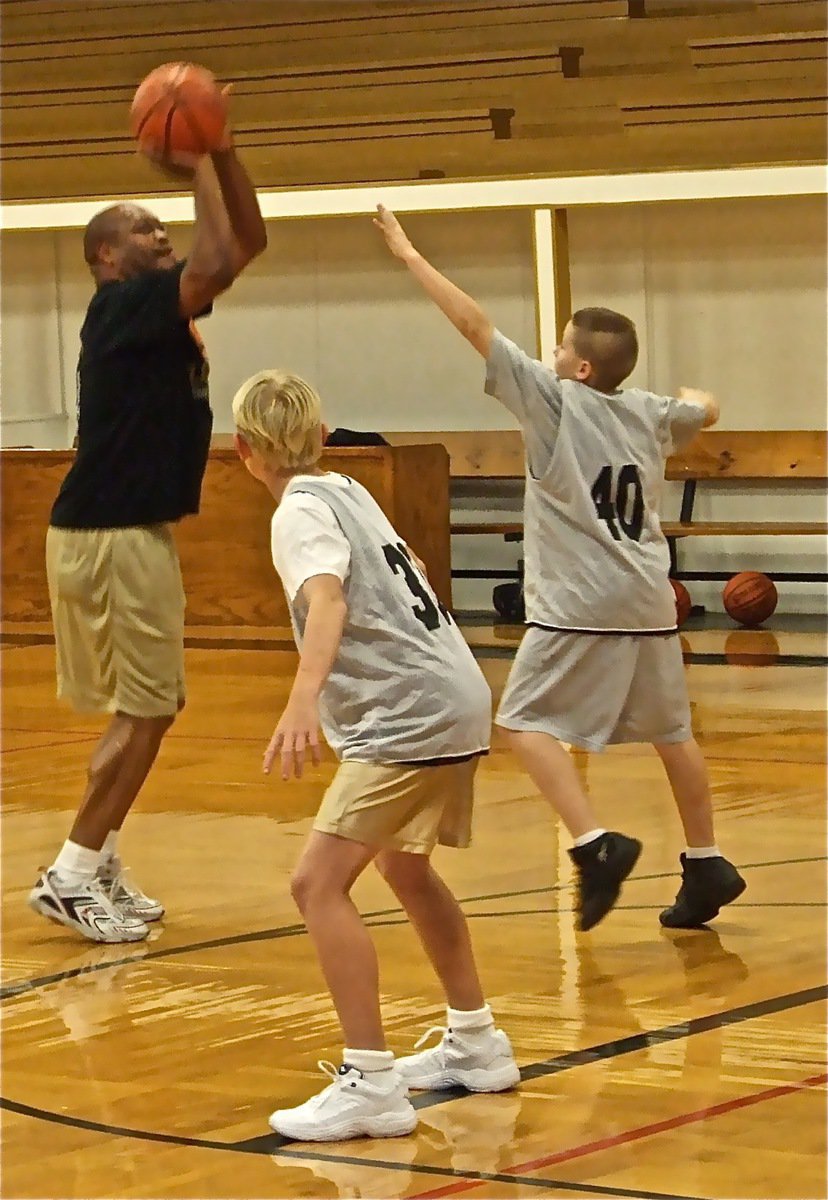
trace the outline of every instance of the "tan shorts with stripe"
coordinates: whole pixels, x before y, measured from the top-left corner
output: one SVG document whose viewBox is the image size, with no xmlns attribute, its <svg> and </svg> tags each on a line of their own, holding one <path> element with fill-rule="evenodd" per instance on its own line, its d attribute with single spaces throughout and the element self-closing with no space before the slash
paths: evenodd
<svg viewBox="0 0 828 1200">
<path fill-rule="evenodd" d="M 183 648 L 185 600 L 176 545 L 167 524 L 117 529 L 68 529 L 49 527 L 46 543 L 47 575 L 56 642 L 58 693 L 80 711 L 119 712 L 138 717 L 174 716 L 185 698 Z"/>
<path fill-rule="evenodd" d="M 368 846 L 428 855 L 437 844 L 454 847 L 466 847 L 470 844 L 473 801 L 473 785 L 479 757 L 467 761 L 430 766 L 372 764 L 349 760 L 342 763 L 324 797 L 313 826 L 316 830 L 360 842 Z"/>
</svg>

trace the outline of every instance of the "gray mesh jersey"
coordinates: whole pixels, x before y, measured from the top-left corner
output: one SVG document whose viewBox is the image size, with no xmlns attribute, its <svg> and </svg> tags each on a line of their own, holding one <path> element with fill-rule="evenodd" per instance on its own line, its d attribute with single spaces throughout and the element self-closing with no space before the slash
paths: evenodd
<svg viewBox="0 0 828 1200">
<path fill-rule="evenodd" d="M 527 622 L 555 629 L 591 632 L 664 632 L 676 629 L 675 599 L 669 581 L 669 550 L 657 516 L 666 456 L 703 426 L 703 406 L 630 388 L 608 396 L 576 381 L 564 380 L 496 331 L 487 365 L 486 391 L 508 406 L 521 423 L 526 449 L 525 535 L 525 594 Z"/>
<path fill-rule="evenodd" d="M 457 626 L 405 551 L 404 543 L 368 491 L 353 479 L 346 488 L 328 485 L 322 476 L 303 480 L 291 490 L 312 493 L 329 505 L 351 547 L 350 573 L 343 586 L 348 609 L 338 656 L 320 697 L 320 719 L 327 742 L 339 758 L 379 763 L 414 762 L 468 756 L 488 750 L 491 726 L 491 694 L 486 680 Z M 301 590 L 290 605 L 295 638 L 300 649 L 308 610 Z"/>
</svg>

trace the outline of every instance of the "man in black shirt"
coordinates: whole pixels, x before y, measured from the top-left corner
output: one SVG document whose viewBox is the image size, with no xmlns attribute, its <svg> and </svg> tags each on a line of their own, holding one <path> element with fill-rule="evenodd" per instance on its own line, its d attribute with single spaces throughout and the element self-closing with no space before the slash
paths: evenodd
<svg viewBox="0 0 828 1200">
<path fill-rule="evenodd" d="M 85 231 L 84 254 L 97 285 L 80 334 L 78 453 L 54 504 L 47 539 L 47 570 L 57 649 L 58 692 L 79 710 L 112 713 L 112 718 L 91 758 L 85 795 L 70 834 L 51 868 L 41 874 L 28 899 L 32 908 L 97 942 L 140 941 L 165 909 L 124 878 L 117 850 L 117 834 L 154 761 L 163 738 L 184 702 L 183 654 L 184 600 L 178 557 L 169 524 L 198 511 L 212 428 L 204 351 L 192 319 L 210 313 L 212 302 L 266 246 L 266 233 L 254 189 L 234 151 L 228 131 L 221 149 L 192 163 L 172 159 L 158 165 L 192 179 L 196 216 L 192 249 L 187 261 L 177 262 L 163 225 L 153 214 L 134 204 L 116 204 L 95 215 Z"/>
</svg>

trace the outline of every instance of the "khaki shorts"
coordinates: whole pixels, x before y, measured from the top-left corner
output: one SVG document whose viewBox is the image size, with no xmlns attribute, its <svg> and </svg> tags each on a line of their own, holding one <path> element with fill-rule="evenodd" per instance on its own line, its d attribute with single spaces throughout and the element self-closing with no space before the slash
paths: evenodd
<svg viewBox="0 0 828 1200">
<path fill-rule="evenodd" d="M 569 633 L 528 628 L 515 658 L 494 723 L 514 731 L 543 732 L 586 750 L 597 751 L 612 743 L 674 743 L 687 741 L 692 736 L 689 703 L 679 638 L 676 633 L 652 636 Z"/>
<path fill-rule="evenodd" d="M 437 843 L 454 847 L 466 847 L 470 844 L 473 801 L 473 783 L 479 757 L 467 761 L 434 766 L 372 764 L 349 760 L 342 763 L 324 797 L 313 826 L 318 831 L 336 835 L 374 847 L 429 855 Z"/>
<path fill-rule="evenodd" d="M 183 633 L 185 600 L 176 546 L 170 529 L 165 524 L 117 529 L 75 530 L 49 527 L 46 542 L 47 575 L 56 642 L 58 693 L 80 711 L 119 712 L 138 717 L 173 716 L 184 703 Z"/>
</svg>

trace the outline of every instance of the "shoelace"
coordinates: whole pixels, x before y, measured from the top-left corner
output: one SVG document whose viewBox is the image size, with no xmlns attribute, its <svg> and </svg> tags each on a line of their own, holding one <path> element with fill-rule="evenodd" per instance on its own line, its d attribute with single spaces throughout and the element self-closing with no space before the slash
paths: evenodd
<svg viewBox="0 0 828 1200">
<path fill-rule="evenodd" d="M 321 1072 L 329 1076 L 331 1079 L 336 1080 L 339 1078 L 339 1073 L 338 1069 L 333 1063 L 328 1060 L 318 1060 L 317 1066 Z"/>
<path fill-rule="evenodd" d="M 122 920 L 121 915 L 115 907 L 110 897 L 99 878 L 94 877 L 85 885 L 85 889 L 97 899 L 106 915 L 113 919 Z M 46 871 L 43 877 L 50 892 L 55 901 L 66 911 L 63 901 L 55 887 L 48 871 Z"/>
<path fill-rule="evenodd" d="M 131 900 L 136 898 L 137 894 L 136 890 L 131 888 L 126 878 L 128 871 L 127 867 L 118 871 L 111 879 L 110 887 L 111 887 L 113 894 L 118 893 Z"/>
<path fill-rule="evenodd" d="M 451 1031 L 445 1026 L 432 1026 L 419 1038 L 414 1047 L 415 1050 L 419 1049 L 433 1034 L 438 1033 L 441 1035 L 441 1039 Z M 439 1048 L 435 1045 L 434 1049 Z"/>
<path fill-rule="evenodd" d="M 331 1078 L 332 1083 L 325 1088 L 307 1102 L 317 1109 L 333 1096 L 339 1083 L 343 1077 L 338 1069 L 333 1063 L 328 1060 L 318 1060 L 317 1065 L 320 1071 L 327 1076 Z"/>
</svg>

